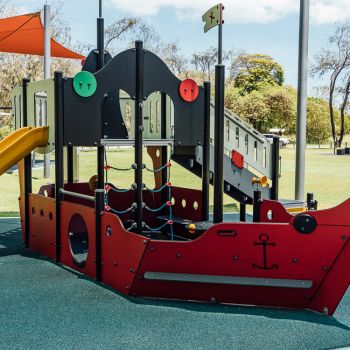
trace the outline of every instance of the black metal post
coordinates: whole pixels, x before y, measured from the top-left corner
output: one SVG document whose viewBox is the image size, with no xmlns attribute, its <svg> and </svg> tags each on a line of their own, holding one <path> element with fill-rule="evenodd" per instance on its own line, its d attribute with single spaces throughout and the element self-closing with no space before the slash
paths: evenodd
<svg viewBox="0 0 350 350">
<path fill-rule="evenodd" d="M 224 95 L 225 73 L 225 65 L 216 65 L 215 70 L 215 146 L 214 169 L 214 223 L 218 223 L 223 221 L 223 182 L 224 178 L 223 169 L 224 141 Z"/>
<path fill-rule="evenodd" d="M 74 177 L 73 162 L 74 164 L 73 157 L 73 147 L 74 146 L 71 145 L 67 146 L 67 182 L 69 183 L 73 183 L 74 181 Z"/>
<path fill-rule="evenodd" d="M 104 173 L 104 161 L 105 149 L 104 145 L 98 145 L 97 152 L 97 167 L 98 181 L 97 188 L 100 189 L 104 189 L 105 184 Z"/>
<path fill-rule="evenodd" d="M 270 196 L 272 200 L 278 200 L 279 194 L 278 195 L 279 189 L 280 161 L 280 144 L 279 137 L 275 137 L 273 138 L 272 151 L 272 178 L 271 176 L 272 183 L 271 192 L 271 196 Z"/>
<path fill-rule="evenodd" d="M 63 78 L 61 72 L 55 72 L 54 75 L 55 104 L 55 172 L 55 186 L 56 208 L 56 261 L 59 262 L 61 255 L 61 231 L 60 217 L 61 219 L 60 205 L 61 199 L 60 188 L 63 188 L 64 178 L 63 165 L 63 96 Z"/>
<path fill-rule="evenodd" d="M 136 187 L 135 192 L 135 201 L 136 205 L 135 218 L 137 230 L 137 233 L 142 234 L 143 224 L 142 220 L 143 200 L 142 196 L 143 186 L 143 102 L 144 98 L 143 93 L 144 65 L 143 48 L 143 41 L 135 41 L 136 53 L 136 78 L 135 85 L 136 83 L 135 104 L 135 183 Z"/>
<path fill-rule="evenodd" d="M 161 138 L 166 140 L 167 136 L 167 113 L 166 98 L 166 94 L 162 92 L 161 95 Z M 164 166 L 168 161 L 168 147 L 163 145 L 161 154 L 162 160 L 162 166 Z M 165 166 L 162 172 L 162 185 L 164 185 L 168 180 L 168 170 Z M 162 203 L 166 202 L 168 199 L 168 192 L 164 190 L 162 192 Z"/>
<path fill-rule="evenodd" d="M 260 210 L 261 196 L 261 192 L 258 188 L 258 190 L 254 190 L 253 199 L 253 222 L 259 222 L 260 220 Z"/>
<path fill-rule="evenodd" d="M 95 255 L 96 263 L 96 280 L 100 282 L 102 281 L 102 252 L 101 231 L 102 227 L 101 226 L 101 216 L 103 215 L 104 205 L 104 190 L 102 189 L 98 189 L 96 190 L 95 191 L 95 228 L 96 250 L 96 257 Z"/>
<path fill-rule="evenodd" d="M 29 199 L 29 195 L 32 191 L 32 169 L 31 152 L 24 159 L 24 196 L 23 201 L 24 199 L 25 219 L 24 225 L 25 239 L 25 246 L 29 248 L 30 234 L 30 220 Z M 27 98 L 27 84 L 31 81 L 25 77 L 22 81 L 22 90 L 23 112 L 23 125 L 24 127 L 28 126 L 28 121 Z"/>
<path fill-rule="evenodd" d="M 241 202 L 240 205 L 240 220 L 241 222 L 245 222 L 246 220 L 246 203 Z"/>
<path fill-rule="evenodd" d="M 316 200 L 314 200 L 314 194 L 312 193 L 307 193 L 307 206 L 308 210 L 317 210 L 317 204 L 318 204 Z"/>
<path fill-rule="evenodd" d="M 97 42 L 98 58 L 97 63 L 98 67 L 97 67 L 99 71 L 104 65 L 104 19 L 102 18 L 97 18 Z"/>
<path fill-rule="evenodd" d="M 202 157 L 202 221 L 209 221 L 209 195 L 210 173 L 210 120 L 211 90 L 211 86 L 209 81 L 204 81 L 204 125 L 203 134 Z"/>
</svg>

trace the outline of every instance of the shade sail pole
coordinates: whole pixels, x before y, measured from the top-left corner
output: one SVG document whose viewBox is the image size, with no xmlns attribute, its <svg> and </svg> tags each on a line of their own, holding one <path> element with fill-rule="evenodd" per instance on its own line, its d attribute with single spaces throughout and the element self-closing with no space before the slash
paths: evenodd
<svg viewBox="0 0 350 350">
<path fill-rule="evenodd" d="M 296 145 L 296 159 L 295 182 L 295 199 L 300 200 L 304 200 L 305 180 L 305 160 L 306 138 L 306 126 L 307 104 L 307 78 L 308 56 L 309 19 L 309 0 L 300 0 L 300 13 L 299 36 L 299 50 L 298 71 L 297 116 Z"/>
<path fill-rule="evenodd" d="M 50 9 L 50 5 L 44 5 L 44 79 L 49 79 L 51 76 L 50 72 L 51 64 L 51 26 Z M 50 153 L 46 153 L 44 156 L 44 179 L 50 178 Z M 45 110 L 46 119 L 44 124 L 47 125 L 47 110 Z"/>
</svg>

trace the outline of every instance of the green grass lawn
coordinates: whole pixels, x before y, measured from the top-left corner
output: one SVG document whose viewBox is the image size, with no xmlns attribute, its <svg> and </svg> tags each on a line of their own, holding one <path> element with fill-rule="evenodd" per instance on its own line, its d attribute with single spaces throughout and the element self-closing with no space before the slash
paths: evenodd
<svg viewBox="0 0 350 350">
<path fill-rule="evenodd" d="M 306 149 L 306 192 L 314 192 L 320 208 L 327 208 L 335 205 L 350 197 L 350 156 L 334 156 L 331 149 Z M 5 174 L 0 177 L 0 216 L 13 216 L 18 215 L 18 199 L 19 193 L 18 174 Z M 280 183 L 280 198 L 292 199 L 294 195 L 295 149 L 291 148 L 283 148 L 281 152 L 282 160 L 282 175 Z M 201 185 L 200 179 L 173 162 L 171 169 L 171 181 L 175 186 L 179 186 L 200 189 Z M 96 174 L 96 153 L 92 151 L 80 151 L 79 156 L 80 169 L 79 173 L 80 181 L 87 181 L 92 175 Z M 121 168 L 129 167 L 133 160 L 133 149 L 121 149 L 108 152 L 108 164 Z M 124 172 L 110 170 L 109 181 L 119 187 L 129 187 L 134 180 L 133 171 Z M 35 169 L 33 173 L 33 192 L 37 192 L 41 185 L 49 182 L 43 178 L 43 169 Z M 224 202 L 226 211 L 234 211 L 238 209 L 232 199 L 225 196 Z M 152 172 L 144 171 L 144 182 L 151 188 L 154 184 Z M 144 159 L 147 166 L 151 167 L 150 157 L 145 153 Z M 54 168 L 51 168 L 51 177 L 53 182 Z"/>
</svg>

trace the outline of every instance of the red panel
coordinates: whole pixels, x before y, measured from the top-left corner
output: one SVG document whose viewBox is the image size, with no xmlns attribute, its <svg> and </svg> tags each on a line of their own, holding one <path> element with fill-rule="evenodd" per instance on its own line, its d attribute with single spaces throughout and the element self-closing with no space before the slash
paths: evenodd
<svg viewBox="0 0 350 350">
<path fill-rule="evenodd" d="M 348 241 L 338 258 L 330 269 L 325 279 L 319 288 L 316 294 L 309 303 L 308 308 L 321 312 L 325 312 L 329 315 L 333 315 L 338 305 L 350 284 L 350 276 L 348 272 L 350 264 L 350 244 L 348 238 L 344 234 L 344 238 Z M 343 230 L 346 232 L 349 230 Z"/>
<path fill-rule="evenodd" d="M 81 272 L 92 277 L 96 276 L 95 257 L 96 248 L 95 239 L 95 210 L 91 208 L 77 204 L 63 201 L 61 204 L 61 260 L 62 264 L 66 265 L 73 269 Z M 69 226 L 72 216 L 76 214 L 80 214 L 85 222 L 88 232 L 88 253 L 86 262 L 84 267 L 79 267 L 74 263 L 72 253 L 70 248 L 69 239 Z"/>
<path fill-rule="evenodd" d="M 235 166 L 240 169 L 243 169 L 244 165 L 244 156 L 240 153 L 238 151 L 232 150 L 231 157 L 231 163 Z"/>
<path fill-rule="evenodd" d="M 109 285 L 124 294 L 129 294 L 135 277 L 145 250 L 147 246 L 149 239 L 124 230 L 122 223 L 116 215 L 109 213 L 104 213 L 102 217 L 102 261 L 103 265 L 102 274 L 102 279 L 104 283 Z"/>
<path fill-rule="evenodd" d="M 272 224 L 224 223 L 214 226 L 198 239 L 188 242 L 150 241 L 147 248 L 140 270 L 134 285 L 133 291 L 136 295 L 151 297 L 207 301 L 214 297 L 218 302 L 225 303 L 247 304 L 299 308 L 304 308 L 319 286 L 333 262 L 347 241 L 341 238 L 342 234 L 350 235 L 350 228 L 326 227 L 319 226 L 312 234 L 303 235 L 295 231 L 291 224 Z M 145 271 L 249 277 L 313 280 L 314 286 L 310 289 L 302 289 L 236 286 L 213 284 L 198 284 L 186 282 L 168 282 L 144 280 L 142 277 Z M 262 242 L 259 238 L 263 234 L 268 235 L 268 243 L 275 244 L 266 247 L 266 259 L 268 267 L 273 269 L 261 269 L 264 263 Z M 219 230 L 234 230 L 234 235 L 219 235 Z"/>
<path fill-rule="evenodd" d="M 56 256 L 56 241 L 55 234 L 56 216 L 55 199 L 34 194 L 29 194 L 29 213 L 30 217 L 29 224 L 30 236 L 29 243 L 30 249 L 54 260 Z"/>
<path fill-rule="evenodd" d="M 288 223 L 293 219 L 293 215 L 287 212 L 287 211 L 283 205 L 279 202 L 271 200 L 263 200 L 260 206 L 260 221 L 262 222 L 275 223 Z"/>
<path fill-rule="evenodd" d="M 171 195 L 175 201 L 173 208 L 173 215 L 179 217 L 188 219 L 196 221 L 202 221 L 202 208 L 201 210 L 202 202 L 202 193 L 200 190 L 196 190 L 185 188 L 177 187 L 173 186 L 175 187 L 171 187 Z"/>
<path fill-rule="evenodd" d="M 187 102 L 193 102 L 198 98 L 199 90 L 197 83 L 192 79 L 185 79 L 180 83 L 179 92 L 182 99 Z"/>
</svg>

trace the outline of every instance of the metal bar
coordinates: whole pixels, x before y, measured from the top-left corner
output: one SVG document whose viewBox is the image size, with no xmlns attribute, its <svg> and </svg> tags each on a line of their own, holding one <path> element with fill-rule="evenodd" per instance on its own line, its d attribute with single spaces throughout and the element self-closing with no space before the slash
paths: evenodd
<svg viewBox="0 0 350 350">
<path fill-rule="evenodd" d="M 99 16 L 101 19 L 102 15 L 102 0 L 99 0 Z"/>
<path fill-rule="evenodd" d="M 107 146 L 134 146 L 135 144 L 135 140 L 133 139 L 102 139 L 100 144 Z M 174 141 L 173 139 L 147 139 L 143 140 L 143 145 L 146 146 L 165 146 L 172 145 Z"/>
<path fill-rule="evenodd" d="M 100 189 L 104 189 L 105 182 L 104 175 L 104 161 L 105 149 L 104 145 L 99 145 L 97 149 L 97 164 L 98 170 L 97 168 L 98 177 L 98 181 L 97 188 Z"/>
<path fill-rule="evenodd" d="M 72 183 L 74 182 L 73 157 L 73 147 L 74 146 L 70 145 L 68 146 L 67 147 L 67 181 L 68 183 Z"/>
<path fill-rule="evenodd" d="M 313 280 L 305 280 L 283 279 L 270 278 L 248 277 L 229 276 L 213 275 L 191 274 L 172 273 L 160 272 L 147 272 L 144 273 L 143 278 L 147 280 L 163 281 L 182 282 L 201 283 L 246 286 L 273 287 L 285 288 L 308 289 L 312 288 L 313 284 Z"/>
<path fill-rule="evenodd" d="M 95 228 L 96 250 L 96 257 L 95 255 L 96 263 L 96 280 L 100 282 L 102 281 L 102 253 L 101 230 L 101 217 L 103 213 L 104 207 L 104 190 L 102 189 L 99 189 L 95 190 L 95 199 L 94 197 L 95 205 Z"/>
<path fill-rule="evenodd" d="M 135 218 L 137 233 L 141 234 L 143 229 L 142 216 L 142 210 L 143 200 L 142 196 L 143 184 L 143 155 L 142 151 L 143 141 L 143 102 L 144 98 L 143 93 L 144 66 L 143 57 L 143 41 L 135 41 L 136 54 L 135 67 L 136 68 L 135 95 L 135 162 L 136 166 L 135 171 L 135 185 L 136 183 L 135 198 L 136 207 L 135 214 Z"/>
<path fill-rule="evenodd" d="M 24 201 L 25 219 L 24 226 L 25 246 L 29 248 L 30 234 L 30 220 L 29 199 L 29 195 L 32 191 L 32 171 L 31 152 L 24 159 Z M 25 78 L 22 81 L 22 90 L 23 112 L 23 125 L 24 127 L 28 126 L 28 119 L 27 96 L 27 86 L 30 81 L 29 79 Z"/>
<path fill-rule="evenodd" d="M 97 44 L 98 56 L 97 65 L 98 70 L 100 70 L 104 65 L 104 19 L 102 18 L 97 18 Z"/>
<path fill-rule="evenodd" d="M 95 201 L 95 197 L 79 193 L 66 190 L 65 190 L 62 188 L 59 189 L 59 194 L 62 195 L 68 195 L 77 198 L 92 201 L 94 202 Z"/>
<path fill-rule="evenodd" d="M 272 151 L 272 172 L 271 176 L 272 184 L 270 195 L 271 200 L 278 200 L 279 196 L 279 190 L 280 164 L 280 142 L 279 137 L 275 137 L 273 138 Z"/>
<path fill-rule="evenodd" d="M 59 190 L 63 187 L 64 180 L 63 163 L 63 103 L 64 105 L 63 96 L 63 78 L 61 72 L 55 72 L 54 75 L 55 104 L 55 164 L 56 162 L 55 171 L 55 183 L 56 205 L 56 261 L 59 262 L 61 255 L 61 215 L 60 208 L 61 194 Z"/>
<path fill-rule="evenodd" d="M 246 220 L 246 204 L 241 202 L 240 205 L 240 220 L 241 222 L 245 222 Z"/>
<path fill-rule="evenodd" d="M 166 95 L 163 91 L 161 94 L 161 138 L 166 140 L 167 134 L 167 100 Z M 168 161 L 168 146 L 166 145 L 167 146 L 162 146 L 162 150 L 161 154 L 162 160 L 162 166 L 164 166 Z M 163 187 L 168 180 L 168 168 L 164 167 L 162 171 L 162 185 Z M 168 195 L 167 191 L 162 191 L 162 203 L 165 203 L 168 199 Z"/>
<path fill-rule="evenodd" d="M 50 9 L 50 5 L 44 5 L 44 79 L 49 79 L 51 76 L 50 68 L 51 70 L 51 26 Z M 50 176 L 50 153 L 44 153 L 44 178 L 49 180 Z M 46 119 L 46 126 L 47 124 L 47 117 Z"/>
<path fill-rule="evenodd" d="M 260 222 L 260 211 L 261 195 L 261 191 L 259 190 L 254 190 L 253 201 L 253 222 Z"/>
<path fill-rule="evenodd" d="M 204 81 L 204 125 L 203 134 L 202 169 L 202 221 L 209 221 L 209 195 L 210 173 L 210 118 L 211 96 L 210 97 L 211 90 L 210 81 Z"/>
<path fill-rule="evenodd" d="M 215 139 L 215 144 L 214 171 L 214 219 L 214 223 L 218 223 L 223 221 L 223 184 L 224 180 L 223 167 L 224 145 L 224 95 L 225 73 L 225 65 L 216 65 L 215 70 L 215 134 L 214 141 Z"/>
<path fill-rule="evenodd" d="M 296 144 L 296 156 L 295 179 L 295 199 L 304 200 L 305 176 L 305 159 L 306 137 L 306 125 L 307 103 L 307 79 L 308 57 L 308 47 L 309 25 L 309 0 L 300 0 L 300 11 L 299 34 L 299 45 L 298 68 L 298 81 L 297 104 L 297 121 Z"/>
<path fill-rule="evenodd" d="M 218 29 L 218 64 L 221 65 L 222 63 L 222 24 L 219 24 Z"/>
</svg>

